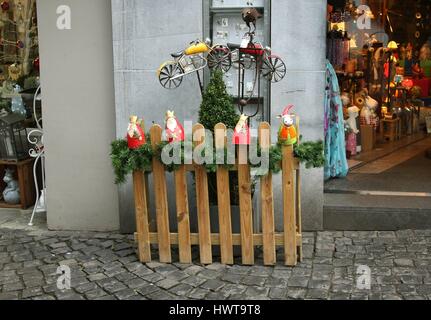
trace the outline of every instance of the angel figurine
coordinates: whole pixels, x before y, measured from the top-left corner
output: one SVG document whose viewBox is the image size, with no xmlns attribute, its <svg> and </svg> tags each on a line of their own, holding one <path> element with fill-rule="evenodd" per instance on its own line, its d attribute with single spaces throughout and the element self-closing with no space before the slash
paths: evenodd
<svg viewBox="0 0 431 320">
<path fill-rule="evenodd" d="M 137 116 L 131 116 L 130 118 L 130 122 L 128 127 L 127 134 L 128 147 L 133 150 L 139 148 L 146 143 L 145 133 L 144 132 L 141 125 L 143 120 L 139 121 Z"/>
<path fill-rule="evenodd" d="M 236 126 L 234 132 L 233 143 L 236 145 L 250 145 L 250 131 L 247 123 L 248 121 L 248 116 L 242 114 L 239 121 Z"/>
</svg>

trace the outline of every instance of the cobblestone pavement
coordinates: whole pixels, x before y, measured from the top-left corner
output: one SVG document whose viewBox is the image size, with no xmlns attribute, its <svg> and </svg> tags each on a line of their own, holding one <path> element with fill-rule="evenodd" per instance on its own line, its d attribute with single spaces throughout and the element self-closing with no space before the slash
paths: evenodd
<svg viewBox="0 0 431 320">
<path fill-rule="evenodd" d="M 272 267 L 263 267 L 259 259 L 257 266 L 247 267 L 239 265 L 225 266 L 216 263 L 205 267 L 197 264 L 190 265 L 150 263 L 145 265 L 138 262 L 132 237 L 117 234 L 56 232 L 0 229 L 0 299 L 70 300 L 75 299 L 293 299 L 431 299 L 431 231 L 367 232 L 324 232 L 304 234 L 304 261 L 295 268 L 290 268 L 279 265 Z M 72 273 L 72 290 L 60 291 L 56 285 L 58 276 L 55 271 L 60 264 L 70 266 Z M 357 265 L 368 265 L 372 272 L 372 290 L 358 290 L 356 284 Z"/>
</svg>

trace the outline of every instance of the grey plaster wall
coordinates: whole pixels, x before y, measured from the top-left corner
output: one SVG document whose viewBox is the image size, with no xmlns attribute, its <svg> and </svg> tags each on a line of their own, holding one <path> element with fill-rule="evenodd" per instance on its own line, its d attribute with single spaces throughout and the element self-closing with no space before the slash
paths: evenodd
<svg viewBox="0 0 431 320">
<path fill-rule="evenodd" d="M 276 116 L 281 113 L 283 107 L 289 104 L 295 104 L 295 113 L 300 117 L 301 125 L 301 134 L 305 140 L 315 140 L 324 138 L 323 119 L 323 105 L 324 99 L 325 77 L 326 15 L 326 0 L 303 0 L 299 1 L 287 0 L 272 0 L 271 43 L 274 53 L 280 55 L 285 60 L 287 67 L 287 77 L 283 82 L 273 85 L 271 94 L 272 106 L 271 110 L 272 124 L 277 123 Z M 323 228 L 323 172 L 320 168 L 311 170 L 302 170 L 302 196 L 303 226 L 305 230 L 319 230 Z M 276 193 L 276 204 L 282 204 L 281 193 Z M 274 190 L 281 190 L 280 176 L 274 182 L 280 186 Z M 278 215 L 277 225 L 281 225 L 281 215 Z M 281 212 L 282 206 L 276 206 L 276 212 Z M 277 126 L 273 126 L 275 131 Z"/>
<path fill-rule="evenodd" d="M 50 229 L 71 230 L 93 230 L 99 231 L 119 230 L 118 195 L 109 158 L 110 143 L 115 137 L 115 118 L 112 43 L 111 5 L 109 1 L 103 0 L 37 0 L 41 64 L 41 78 L 43 101 L 43 114 L 47 160 L 46 165 L 47 185 L 48 225 Z M 68 5 L 71 9 L 72 30 L 58 30 L 56 8 L 61 5 Z"/>
<path fill-rule="evenodd" d="M 183 49 L 191 40 L 202 37 L 203 31 L 202 14 L 203 0 L 190 0 L 181 7 L 178 1 L 168 0 L 155 2 L 150 0 L 112 0 L 116 107 L 117 137 L 124 137 L 130 113 L 145 116 L 145 123 L 148 129 L 152 122 L 163 123 L 163 116 L 166 109 L 171 108 L 175 110 L 179 118 L 196 120 L 201 98 L 195 77 L 187 77 L 179 90 L 167 91 L 159 85 L 156 75 L 156 70 L 163 61 L 169 59 L 169 53 Z M 288 68 L 288 76 L 283 82 L 273 86 L 271 96 L 272 104 L 271 115 L 275 136 L 278 123 L 276 117 L 285 105 L 292 103 L 296 105 L 295 111 L 301 118 L 301 133 L 306 140 L 323 139 L 323 108 L 325 49 L 325 30 L 326 0 L 271 0 L 271 34 L 273 51 L 285 58 Z M 304 228 L 308 230 L 320 230 L 323 226 L 323 170 L 303 170 L 303 218 Z M 120 188 L 121 229 L 128 232 L 135 231 L 132 190 L 130 182 Z M 276 202 L 281 203 L 281 180 L 276 178 Z M 277 206 L 278 219 L 276 223 L 281 224 L 281 206 Z M 194 203 L 193 193 L 190 193 L 190 204 Z M 174 203 L 170 203 L 171 210 L 176 207 Z"/>
<path fill-rule="evenodd" d="M 130 114 L 136 114 L 145 118 L 145 124 L 148 130 L 153 121 L 163 126 L 165 112 L 169 109 L 174 110 L 179 119 L 185 119 L 197 121 L 199 108 L 201 99 L 198 82 L 195 76 L 186 77 L 179 89 L 169 91 L 161 87 L 156 76 L 156 71 L 163 62 L 172 59 L 168 53 L 181 51 L 192 41 L 198 38 L 202 38 L 203 31 L 202 12 L 202 0 L 190 0 L 179 5 L 180 1 L 170 0 L 157 1 L 147 0 L 112 0 L 112 14 L 115 80 L 116 121 L 117 137 L 124 137 L 127 127 Z M 121 219 L 121 230 L 126 233 L 135 230 L 132 188 L 130 182 L 119 188 Z M 169 174 L 168 185 L 173 186 L 173 179 Z M 170 208 L 175 210 L 175 204 L 171 202 Z M 151 193 L 150 199 L 155 199 Z M 193 203 L 192 197 L 189 203 Z"/>
</svg>

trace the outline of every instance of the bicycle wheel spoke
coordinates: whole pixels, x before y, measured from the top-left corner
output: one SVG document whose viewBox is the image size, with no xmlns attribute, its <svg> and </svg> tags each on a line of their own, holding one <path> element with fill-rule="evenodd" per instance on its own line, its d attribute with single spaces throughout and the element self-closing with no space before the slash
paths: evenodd
<svg viewBox="0 0 431 320">
<path fill-rule="evenodd" d="M 162 86 L 166 87 L 167 83 L 169 80 L 169 78 L 166 78 L 166 80 L 162 80 L 160 81 L 162 85 Z"/>
</svg>

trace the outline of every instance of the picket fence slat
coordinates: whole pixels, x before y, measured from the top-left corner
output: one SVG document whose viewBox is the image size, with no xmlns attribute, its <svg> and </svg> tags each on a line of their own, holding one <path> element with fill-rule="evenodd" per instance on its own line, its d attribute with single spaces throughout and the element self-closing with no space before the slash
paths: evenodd
<svg viewBox="0 0 431 320">
<path fill-rule="evenodd" d="M 133 173 L 134 189 L 135 206 L 136 214 L 136 221 L 138 237 L 138 247 L 139 257 L 140 261 L 145 262 L 151 262 L 151 255 L 150 240 L 149 233 L 150 233 L 148 221 L 147 198 L 145 181 L 144 180 L 144 173 L 141 171 L 136 171 Z"/>
<path fill-rule="evenodd" d="M 283 146 L 282 176 L 283 192 L 283 209 L 284 223 L 285 245 L 285 264 L 291 266 L 297 264 L 297 259 L 296 234 L 297 229 L 296 222 L 294 177 L 293 148 L 292 146 Z"/>
<path fill-rule="evenodd" d="M 208 179 L 206 170 L 203 166 L 195 165 L 196 192 L 198 217 L 198 224 L 200 239 L 200 258 L 202 264 L 212 264 L 212 250 L 211 237 L 210 214 L 208 188 Z M 205 128 L 200 124 L 196 124 L 193 128 L 193 135 L 195 143 L 195 148 L 205 144 Z"/>
<path fill-rule="evenodd" d="M 168 205 L 165 169 L 162 163 L 154 156 L 153 162 L 154 186 L 155 190 L 157 230 L 159 237 L 159 252 L 160 262 L 165 263 L 171 263 L 172 261 L 171 255 L 170 232 L 169 224 Z M 162 140 L 162 128 L 155 124 L 151 129 L 150 133 L 153 150 L 155 150 L 157 146 Z"/>
<path fill-rule="evenodd" d="M 234 263 L 232 236 L 231 208 L 230 201 L 229 171 L 221 166 L 219 166 L 217 170 L 217 185 L 218 201 L 219 223 L 220 240 L 221 260 L 223 264 L 230 265 Z M 223 124 L 218 124 L 215 128 L 215 144 L 216 150 L 224 150 L 227 142 L 226 133 L 226 126 Z"/>
<path fill-rule="evenodd" d="M 277 264 L 276 247 L 284 247 L 284 263 L 289 266 L 295 266 L 302 258 L 301 193 L 301 185 L 300 162 L 294 157 L 293 146 L 282 147 L 283 157 L 281 164 L 283 207 L 283 232 L 275 232 L 275 213 L 272 172 L 260 178 L 261 222 L 262 230 L 254 230 L 252 192 L 251 168 L 247 162 L 240 162 L 248 158 L 248 146 L 237 146 L 237 164 L 231 168 L 219 165 L 216 174 L 217 181 L 218 217 L 219 228 L 218 233 L 212 233 L 211 226 L 208 181 L 208 175 L 205 167 L 197 163 L 181 165 L 174 173 L 176 210 L 178 232 L 170 232 L 166 169 L 156 156 L 153 159 L 153 184 L 155 199 L 151 206 L 155 208 L 156 224 L 149 220 L 150 212 L 148 182 L 148 174 L 137 171 L 133 173 L 137 231 L 134 238 L 138 244 L 139 261 L 144 262 L 151 262 L 151 245 L 158 245 L 160 263 L 172 263 L 171 246 L 178 246 L 180 263 L 192 264 L 192 246 L 199 246 L 201 264 L 211 264 L 214 260 L 212 246 L 220 246 L 221 262 L 228 265 L 234 263 L 234 246 L 241 246 L 242 264 L 252 266 L 255 262 L 255 248 L 263 247 L 264 266 Z M 240 234 L 234 234 L 232 227 L 232 216 L 229 172 L 236 172 L 238 179 L 238 185 L 240 212 Z M 187 172 L 194 172 L 195 181 L 198 233 L 192 233 L 190 226 L 190 206 L 188 197 Z M 271 126 L 267 123 L 261 123 L 259 129 L 259 142 L 262 150 L 268 150 L 271 145 Z M 224 150 L 227 145 L 227 130 L 225 124 L 218 124 L 215 129 L 215 150 Z M 205 141 L 205 128 L 198 124 L 193 127 L 194 148 L 202 148 Z M 152 147 L 155 151 L 162 139 L 162 128 L 154 124 L 150 131 Z M 297 119 L 297 128 L 299 136 L 299 119 Z"/>
<path fill-rule="evenodd" d="M 181 166 L 175 173 L 176 198 L 177 216 L 178 224 L 179 244 L 179 254 L 180 262 L 186 264 L 190 264 L 192 261 L 191 247 L 190 236 L 190 221 L 189 212 L 188 193 L 185 167 Z"/>
<path fill-rule="evenodd" d="M 239 163 L 238 166 L 239 198 L 240 206 L 240 218 L 242 242 L 241 244 L 242 254 L 242 263 L 245 265 L 254 265 L 254 255 L 253 232 L 253 213 L 251 193 L 252 193 L 251 187 L 252 188 L 250 172 L 250 166 L 247 164 L 243 164 Z M 248 159 L 248 147 L 239 145 L 238 156 L 239 161 Z"/>
<path fill-rule="evenodd" d="M 264 258 L 264 265 L 272 265 L 276 264 L 275 228 L 274 215 L 273 195 L 272 172 L 261 178 L 261 203 L 262 223 Z M 271 128 L 269 123 L 263 122 L 259 128 L 259 143 L 263 151 L 268 151 L 271 145 Z"/>
</svg>

